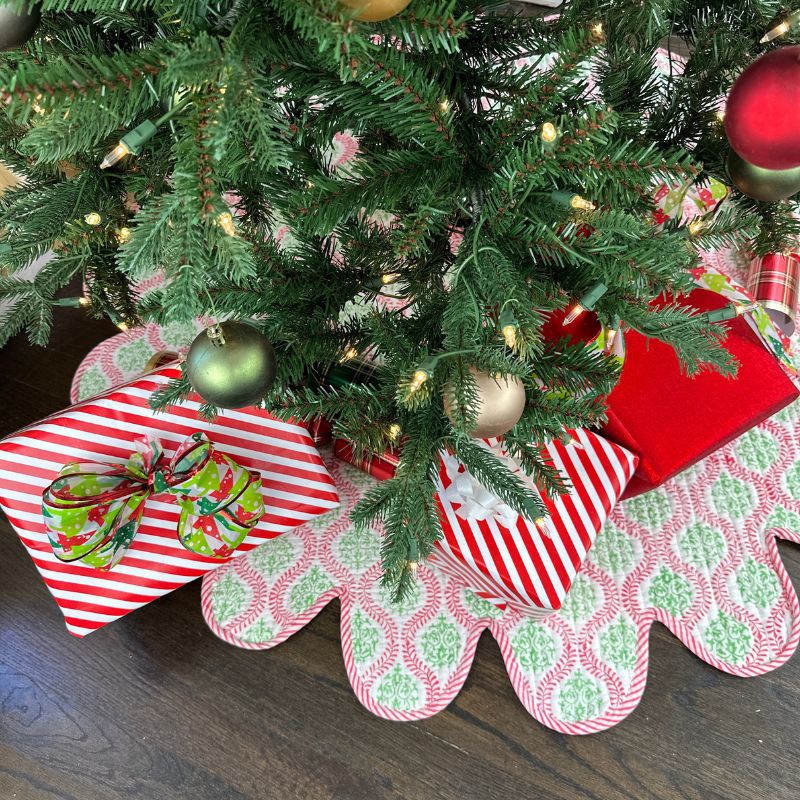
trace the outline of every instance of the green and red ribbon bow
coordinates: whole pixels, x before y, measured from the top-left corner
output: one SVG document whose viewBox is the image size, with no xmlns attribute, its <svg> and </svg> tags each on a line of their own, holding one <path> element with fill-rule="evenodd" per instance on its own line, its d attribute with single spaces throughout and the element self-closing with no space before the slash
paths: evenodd
<svg viewBox="0 0 800 800">
<path fill-rule="evenodd" d="M 179 541 L 193 553 L 219 559 L 229 557 L 264 514 L 260 474 L 242 467 L 229 457 L 216 451 L 203 433 L 194 433 L 181 444 L 171 459 L 166 458 L 161 443 L 156 439 L 145 437 L 135 443 L 137 450 L 125 464 L 78 462 L 65 465 L 57 478 L 43 492 L 42 508 L 49 539 L 56 557 L 63 561 L 80 561 L 98 569 L 111 569 L 123 558 L 136 535 L 148 498 L 161 495 L 173 496 L 180 509 L 177 533 Z"/>
</svg>

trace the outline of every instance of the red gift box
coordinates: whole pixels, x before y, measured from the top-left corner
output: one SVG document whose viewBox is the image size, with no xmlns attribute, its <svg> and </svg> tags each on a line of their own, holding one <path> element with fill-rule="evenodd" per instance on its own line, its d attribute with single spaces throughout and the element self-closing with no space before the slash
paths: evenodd
<svg viewBox="0 0 800 800">
<path fill-rule="evenodd" d="M 658 486 L 782 409 L 798 397 L 798 390 L 774 356 L 765 346 L 742 316 L 725 323 L 730 329 L 725 345 L 740 363 L 737 376 L 733 379 L 708 371 L 690 378 L 682 373 L 676 354 L 670 346 L 632 331 L 626 331 L 627 352 L 619 383 L 608 397 L 608 420 L 602 430 L 603 435 L 640 456 L 638 468 L 623 497 L 635 496 Z M 718 309 L 728 304 L 730 300 L 712 291 L 697 288 L 683 302 L 704 311 Z"/>
<path fill-rule="evenodd" d="M 302 424 L 304 428 L 308 431 L 314 443 L 317 447 L 321 447 L 330 444 L 332 440 L 332 424 L 325 417 L 316 417 Z"/>
<path fill-rule="evenodd" d="M 381 454 L 371 454 L 367 457 L 359 459 L 355 456 L 354 449 L 351 443 L 343 439 L 334 439 L 334 454 L 341 459 L 380 480 L 386 480 L 394 476 L 400 457 L 399 450 L 391 449 Z"/>
<path fill-rule="evenodd" d="M 171 457 L 191 434 L 202 432 L 218 451 L 246 469 L 260 473 L 264 514 L 236 550 L 244 552 L 339 505 L 337 490 L 307 431 L 301 426 L 275 419 L 261 409 L 251 408 L 225 412 L 211 422 L 198 415 L 199 403 L 197 397 L 159 414 L 148 408 L 152 392 L 181 374 L 174 364 L 73 406 L 0 441 L 0 505 L 18 533 L 64 615 L 69 632 L 81 637 L 219 566 L 223 561 L 185 549 L 176 535 L 182 511 L 175 495 L 158 488 L 162 472 L 151 473 L 155 487 L 143 503 L 143 513 L 133 539 L 121 561 L 110 569 L 98 569 L 80 560 L 65 562 L 55 556 L 42 515 L 42 494 L 65 465 L 77 462 L 125 463 L 136 448 L 136 442 L 143 436 L 161 441 L 166 456 Z"/>
</svg>

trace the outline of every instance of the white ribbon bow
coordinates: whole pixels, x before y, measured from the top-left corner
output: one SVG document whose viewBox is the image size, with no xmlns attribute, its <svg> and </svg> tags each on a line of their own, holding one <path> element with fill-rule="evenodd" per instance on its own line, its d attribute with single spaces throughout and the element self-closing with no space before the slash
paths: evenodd
<svg viewBox="0 0 800 800">
<path fill-rule="evenodd" d="M 443 498 L 453 504 L 457 515 L 468 522 L 493 519 L 508 529 L 516 526 L 520 514 L 478 482 L 466 468 L 451 454 L 443 452 L 442 458 L 450 484 L 443 493 Z M 482 440 L 478 443 L 494 455 L 514 474 L 537 495 L 542 496 L 533 481 L 509 455 L 507 450 L 498 439 L 493 445 Z M 547 520 L 536 521 L 537 528 L 545 535 L 550 536 L 547 526 Z"/>
</svg>

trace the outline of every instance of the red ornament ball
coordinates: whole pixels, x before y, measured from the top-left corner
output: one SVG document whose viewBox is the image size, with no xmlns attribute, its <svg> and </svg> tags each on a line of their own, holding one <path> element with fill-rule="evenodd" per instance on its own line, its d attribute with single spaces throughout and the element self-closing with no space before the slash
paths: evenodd
<svg viewBox="0 0 800 800">
<path fill-rule="evenodd" d="M 766 169 L 783 170 L 800 166 L 800 63 L 800 45 L 783 47 L 764 54 L 743 71 L 734 83 L 728 98 L 725 113 L 725 129 L 729 142 L 738 155 L 750 164 Z"/>
<path fill-rule="evenodd" d="M 553 310 L 542 327 L 542 336 L 546 342 L 556 342 L 567 338 L 571 344 L 577 344 L 582 342 L 589 343 L 595 340 L 602 330 L 597 315 L 592 311 L 586 310 L 568 325 L 564 326 L 563 321 L 572 306 L 572 304 L 566 308 Z"/>
</svg>

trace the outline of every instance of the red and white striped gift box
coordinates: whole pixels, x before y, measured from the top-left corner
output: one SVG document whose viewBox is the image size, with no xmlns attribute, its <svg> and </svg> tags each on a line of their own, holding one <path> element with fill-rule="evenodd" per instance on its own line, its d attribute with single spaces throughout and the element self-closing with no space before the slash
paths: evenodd
<svg viewBox="0 0 800 800">
<path fill-rule="evenodd" d="M 226 411 L 211 422 L 198 415 L 199 402 L 190 400 L 163 413 L 154 413 L 147 404 L 152 392 L 181 373 L 174 364 L 71 407 L 0 441 L 0 505 L 33 559 L 65 617 L 68 630 L 79 638 L 225 563 L 193 553 L 181 546 L 176 534 L 179 508 L 168 494 L 148 497 L 137 535 L 122 561 L 111 570 L 100 571 L 80 562 L 64 563 L 54 556 L 46 533 L 41 512 L 42 491 L 52 482 L 63 465 L 77 460 L 124 463 L 135 449 L 134 441 L 145 434 L 160 440 L 168 457 L 192 432 L 203 431 L 217 448 L 239 464 L 261 472 L 265 514 L 237 551 L 244 552 L 339 505 L 337 490 L 306 429 L 296 424 L 276 420 L 258 408 Z"/>
<path fill-rule="evenodd" d="M 571 432 L 577 444 L 552 442 L 543 448 L 545 454 L 568 481 L 570 493 L 550 497 L 540 495 L 550 515 L 538 525 L 516 514 L 512 524 L 506 524 L 507 516 L 490 514 L 481 519 L 464 514 L 465 504 L 455 502 L 447 496 L 454 477 L 445 460 L 440 471 L 439 501 L 444 535 L 429 561 L 483 598 L 503 608 L 511 606 L 528 615 L 541 616 L 559 609 L 596 536 L 635 471 L 638 459 L 634 454 L 592 432 L 579 430 Z"/>
</svg>

